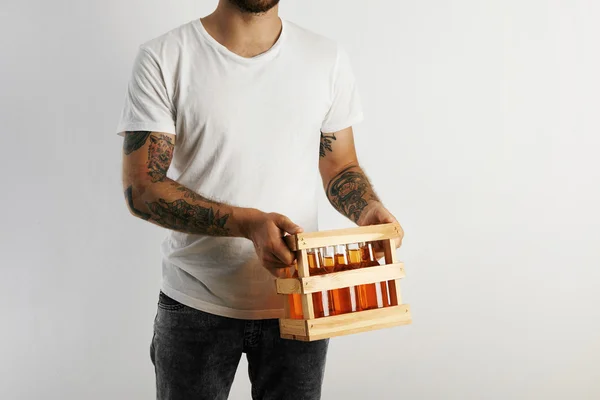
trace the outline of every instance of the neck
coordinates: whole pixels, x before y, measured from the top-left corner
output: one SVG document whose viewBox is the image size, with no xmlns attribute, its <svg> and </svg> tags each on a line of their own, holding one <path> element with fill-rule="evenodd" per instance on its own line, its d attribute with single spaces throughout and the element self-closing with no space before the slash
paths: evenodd
<svg viewBox="0 0 600 400">
<path fill-rule="evenodd" d="M 252 57 L 262 53 L 270 49 L 277 40 L 281 32 L 282 27 L 280 19 L 278 15 L 278 5 L 269 10 L 268 12 L 260 14 L 253 14 L 245 13 L 240 10 L 228 0 L 220 0 L 216 10 L 211 14 L 201 19 L 204 27 L 213 38 L 233 52 L 244 57 Z"/>
</svg>

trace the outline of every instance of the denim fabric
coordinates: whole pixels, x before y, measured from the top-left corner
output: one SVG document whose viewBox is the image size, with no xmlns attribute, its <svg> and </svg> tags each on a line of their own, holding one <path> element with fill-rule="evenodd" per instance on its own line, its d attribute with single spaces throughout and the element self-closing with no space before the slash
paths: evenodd
<svg viewBox="0 0 600 400">
<path fill-rule="evenodd" d="M 281 339 L 277 320 L 241 320 L 223 317 L 203 312 L 181 304 L 160 292 L 151 348 L 151 358 L 155 368 L 157 400 L 216 400 L 227 399 L 242 353 L 246 354 L 249 367 L 249 375 L 252 386 L 252 399 L 257 400 L 314 400 L 320 398 L 328 344 L 328 340 L 305 342 Z"/>
</svg>

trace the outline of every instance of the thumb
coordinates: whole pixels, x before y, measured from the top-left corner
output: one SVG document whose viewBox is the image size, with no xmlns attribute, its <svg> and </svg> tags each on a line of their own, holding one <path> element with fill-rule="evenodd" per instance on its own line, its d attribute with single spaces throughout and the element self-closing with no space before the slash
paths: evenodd
<svg viewBox="0 0 600 400">
<path fill-rule="evenodd" d="M 278 219 L 275 222 L 278 227 L 286 232 L 290 234 L 295 234 L 303 232 L 303 229 L 299 226 L 293 222 L 287 217 L 282 215 L 280 215 Z"/>
</svg>

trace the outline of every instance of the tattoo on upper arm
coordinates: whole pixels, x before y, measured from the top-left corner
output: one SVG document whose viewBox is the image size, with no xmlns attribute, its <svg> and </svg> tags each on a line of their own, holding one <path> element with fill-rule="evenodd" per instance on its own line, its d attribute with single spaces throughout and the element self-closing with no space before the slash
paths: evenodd
<svg viewBox="0 0 600 400">
<path fill-rule="evenodd" d="M 124 140 L 124 146 L 123 148 L 126 155 L 128 155 L 142 147 L 146 142 L 148 137 L 150 136 L 151 132 L 147 131 L 134 131 L 132 132 L 126 132 Z"/>
<path fill-rule="evenodd" d="M 225 214 L 221 216 L 218 209 L 215 214 L 213 207 L 206 207 L 199 205 L 190 204 L 183 199 L 179 199 L 172 202 L 168 202 L 162 198 L 157 201 L 146 203 L 153 214 L 152 220 L 166 228 L 197 234 L 207 234 L 215 236 L 228 236 L 229 230 L 225 226 L 230 214 Z"/>
<path fill-rule="evenodd" d="M 334 133 L 330 134 L 323 134 L 321 131 L 320 151 L 319 151 L 321 159 L 322 158 L 326 156 L 326 151 L 332 152 L 332 141 L 337 139 L 336 138 Z"/>
<path fill-rule="evenodd" d="M 125 190 L 125 197 L 130 210 L 135 215 L 142 219 L 147 220 L 151 217 L 151 215 L 135 208 L 133 200 L 133 189 L 131 185 Z"/>
<path fill-rule="evenodd" d="M 151 178 L 152 182 L 157 182 L 161 181 L 165 178 L 172 159 L 174 146 L 172 139 L 165 135 L 155 135 L 150 137 L 150 145 L 148 151 L 148 173 Z"/>
<path fill-rule="evenodd" d="M 350 169 L 356 167 L 349 167 L 342 171 L 328 183 L 327 194 L 330 201 L 335 208 L 343 214 L 355 222 L 357 222 L 363 210 L 367 205 L 369 200 L 378 200 L 374 193 L 370 189 L 370 184 L 366 176 L 360 171 L 350 171 Z"/>
</svg>

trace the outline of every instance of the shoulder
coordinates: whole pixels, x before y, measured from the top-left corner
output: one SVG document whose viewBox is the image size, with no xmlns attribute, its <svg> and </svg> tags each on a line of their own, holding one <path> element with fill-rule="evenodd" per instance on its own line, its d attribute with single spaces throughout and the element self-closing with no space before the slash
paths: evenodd
<svg viewBox="0 0 600 400">
<path fill-rule="evenodd" d="M 172 59 L 180 55 L 184 49 L 192 43 L 198 43 L 196 34 L 197 34 L 195 23 L 197 22 L 194 20 L 173 29 L 140 45 L 140 50 L 153 58 L 158 62 Z"/>
<path fill-rule="evenodd" d="M 334 63 L 339 55 L 343 50 L 337 41 L 302 27 L 292 22 L 285 20 L 285 26 L 287 38 L 297 50 L 301 52 L 310 59 L 324 61 L 327 63 Z"/>
</svg>

